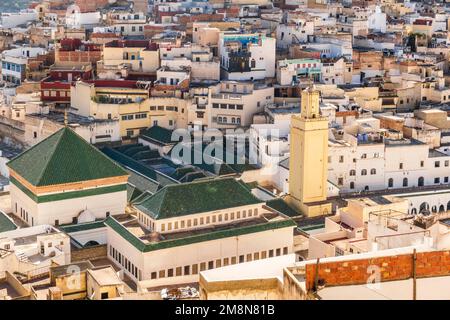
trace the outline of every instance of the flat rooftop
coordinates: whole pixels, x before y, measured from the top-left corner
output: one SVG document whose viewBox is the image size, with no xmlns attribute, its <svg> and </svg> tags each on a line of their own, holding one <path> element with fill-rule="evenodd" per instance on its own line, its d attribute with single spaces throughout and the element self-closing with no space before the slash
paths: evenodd
<svg viewBox="0 0 450 320">
<path fill-rule="evenodd" d="M 209 226 L 192 230 L 174 232 L 161 234 L 157 233 L 153 233 L 141 226 L 136 218 L 126 220 L 121 224 L 125 227 L 132 233 L 146 244 L 151 243 L 156 243 L 167 240 L 172 240 L 185 238 L 193 236 L 204 235 L 211 233 L 211 232 L 224 231 L 232 229 L 252 226 L 264 224 L 273 219 L 280 217 L 277 213 L 268 212 L 256 218 L 219 225 Z"/>
<path fill-rule="evenodd" d="M 289 254 L 280 256 L 243 263 L 223 267 L 204 271 L 200 273 L 203 278 L 204 279 L 209 282 L 230 281 L 235 281 L 257 279 L 264 279 L 277 278 L 281 281 L 283 277 L 283 268 L 295 265 L 296 254 Z"/>
<path fill-rule="evenodd" d="M 406 280 L 402 280 L 383 282 L 371 285 L 350 285 L 344 286 L 326 287 L 318 291 L 318 294 L 322 300 L 413 300 L 413 279 Z M 434 277 L 417 279 L 417 300 L 446 300 L 450 299 L 450 292 L 448 289 L 450 286 L 450 276 Z"/>
</svg>

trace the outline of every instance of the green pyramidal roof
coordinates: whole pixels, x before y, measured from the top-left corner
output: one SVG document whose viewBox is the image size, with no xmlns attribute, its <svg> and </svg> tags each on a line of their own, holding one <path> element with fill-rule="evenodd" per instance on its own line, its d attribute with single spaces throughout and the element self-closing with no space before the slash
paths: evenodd
<svg viewBox="0 0 450 320">
<path fill-rule="evenodd" d="M 152 195 L 147 193 L 146 196 L 142 196 L 134 203 L 138 209 L 156 219 L 160 219 L 169 218 L 230 208 L 261 203 L 263 202 L 257 198 L 240 183 L 233 178 L 226 178 L 222 179 L 218 179 L 187 183 L 167 186 Z"/>
<path fill-rule="evenodd" d="M 128 175 L 126 171 L 69 128 L 65 127 L 16 157 L 6 164 L 22 177 L 34 186 L 44 186 L 61 184 Z"/>
</svg>

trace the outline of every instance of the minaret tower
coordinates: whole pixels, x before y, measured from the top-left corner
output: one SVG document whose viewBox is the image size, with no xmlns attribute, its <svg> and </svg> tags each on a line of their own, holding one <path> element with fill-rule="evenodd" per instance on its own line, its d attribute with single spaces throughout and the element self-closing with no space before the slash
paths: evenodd
<svg viewBox="0 0 450 320">
<path fill-rule="evenodd" d="M 319 104 L 320 106 L 320 92 L 312 85 L 301 92 L 301 114 L 292 116 L 291 122 L 289 176 L 289 195 L 286 200 L 306 216 L 317 216 L 331 213 L 331 203 L 327 201 L 328 150 L 328 119 L 320 115 Z"/>
</svg>

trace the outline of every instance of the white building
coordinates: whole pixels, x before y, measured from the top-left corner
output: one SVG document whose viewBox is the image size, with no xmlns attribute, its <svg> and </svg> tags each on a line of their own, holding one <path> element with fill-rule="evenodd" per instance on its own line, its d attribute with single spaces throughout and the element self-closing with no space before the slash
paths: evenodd
<svg viewBox="0 0 450 320">
<path fill-rule="evenodd" d="M 11 185 L 10 189 L 12 212 L 26 224 L 30 226 L 46 224 L 56 225 L 89 222 L 112 215 L 123 214 L 127 201 L 127 193 L 126 188 L 128 173 L 70 129 L 65 127 L 18 156 L 8 163 Z"/>
<path fill-rule="evenodd" d="M 275 76 L 275 63 L 276 39 L 267 37 L 263 35 L 252 34 L 221 33 L 219 37 L 219 54 L 221 61 L 222 78 L 230 80 L 256 80 L 260 79 L 271 78 Z"/>
<path fill-rule="evenodd" d="M 64 233 L 49 225 L 42 225 L 32 227 L 13 230 L 0 233 L 0 271 L 19 272 L 25 276 L 30 278 L 40 274 L 48 274 L 49 268 L 53 262 L 62 265 L 70 263 L 71 259 L 70 242 L 70 238 Z"/>
<path fill-rule="evenodd" d="M 22 11 L 15 13 L 1 13 L 0 20 L 0 27 L 7 28 L 14 28 L 18 26 L 23 25 L 29 22 L 35 21 L 38 19 L 38 15 L 36 11 L 34 10 L 22 10 Z"/>
<path fill-rule="evenodd" d="M 308 42 L 308 36 L 313 35 L 314 33 L 314 22 L 304 19 L 297 19 L 293 21 L 292 20 L 287 24 L 280 24 L 277 26 L 276 33 L 277 47 L 286 49 L 293 44 L 304 43 Z"/>
<path fill-rule="evenodd" d="M 249 191 L 233 178 L 222 179 L 167 186 L 153 195 L 145 194 L 133 204 L 138 217 L 120 221 L 111 217 L 106 220 L 108 245 L 108 257 L 128 275 L 143 287 L 150 287 L 197 282 L 199 272 L 223 266 L 288 254 L 293 250 L 293 221 L 263 206 L 263 202 L 253 196 Z"/>
<path fill-rule="evenodd" d="M 19 85 L 25 80 L 26 72 L 27 65 L 30 58 L 35 58 L 40 55 L 47 53 L 46 49 L 34 47 L 22 47 L 13 49 L 4 51 L 3 50 L 1 58 L 2 64 L 2 70 L 1 70 L 3 81 L 10 82 Z"/>
</svg>

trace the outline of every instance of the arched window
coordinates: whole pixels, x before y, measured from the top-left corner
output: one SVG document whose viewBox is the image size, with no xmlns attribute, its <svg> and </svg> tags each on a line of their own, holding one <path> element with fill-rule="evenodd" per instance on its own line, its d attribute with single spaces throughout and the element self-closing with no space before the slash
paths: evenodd
<svg viewBox="0 0 450 320">
<path fill-rule="evenodd" d="M 447 211 L 450 211 L 450 200 L 447 204 Z"/>
<path fill-rule="evenodd" d="M 428 203 L 427 202 L 423 202 L 420 206 L 419 213 L 424 214 L 429 214 L 429 209 L 430 207 Z"/>
<path fill-rule="evenodd" d="M 419 177 L 418 182 L 418 186 L 421 187 L 419 186 L 424 186 L 424 177 Z"/>
<path fill-rule="evenodd" d="M 444 205 L 440 205 L 439 207 L 439 211 L 440 213 L 445 212 L 445 208 Z"/>
<path fill-rule="evenodd" d="M 418 214 L 417 213 L 417 209 L 415 208 L 414 208 L 411 210 L 411 214 L 414 215 Z"/>
<path fill-rule="evenodd" d="M 361 158 L 364 159 L 368 158 L 367 157 L 367 154 L 363 153 L 365 154 L 362 154 Z"/>
<path fill-rule="evenodd" d="M 356 171 L 354 170 L 350 170 L 350 174 L 348 175 L 353 176 L 357 175 L 356 174 Z"/>
<path fill-rule="evenodd" d="M 255 59 L 252 59 L 251 62 L 251 68 L 256 68 L 256 63 Z"/>
<path fill-rule="evenodd" d="M 394 183 L 393 178 L 389 178 L 388 183 L 388 187 L 391 188 L 392 188 Z"/>
<path fill-rule="evenodd" d="M 354 182 L 350 182 L 350 189 L 354 189 L 355 187 L 355 183 Z"/>
<path fill-rule="evenodd" d="M 221 123 L 222 121 L 222 117 L 219 116 L 218 118 L 218 122 Z"/>
<path fill-rule="evenodd" d="M 405 178 L 403 180 L 403 187 L 407 187 L 408 185 L 408 180 L 409 179 Z"/>
<path fill-rule="evenodd" d="M 363 176 L 367 175 L 367 171 L 368 170 L 365 169 L 361 170 L 361 175 L 363 175 Z"/>
<path fill-rule="evenodd" d="M 371 175 L 375 175 L 376 174 L 376 170 L 377 169 L 373 168 L 371 170 Z"/>
<path fill-rule="evenodd" d="M 365 186 L 364 190 L 367 191 L 369 191 L 369 186 Z"/>
</svg>

